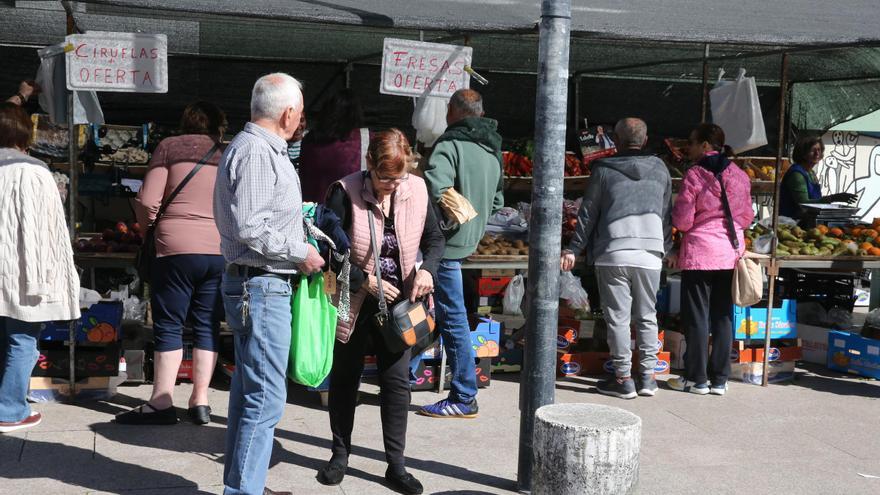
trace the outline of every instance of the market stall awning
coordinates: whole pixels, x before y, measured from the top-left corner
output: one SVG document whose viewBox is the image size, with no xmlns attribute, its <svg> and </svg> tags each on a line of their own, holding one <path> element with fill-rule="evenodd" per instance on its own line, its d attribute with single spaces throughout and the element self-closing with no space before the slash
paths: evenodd
<svg viewBox="0 0 880 495">
<path fill-rule="evenodd" d="M 873 0 L 845 0 L 834 3 L 833 8 L 825 0 L 740 0 L 736 1 L 648 0 L 572 0 L 572 33 L 589 35 L 602 38 L 760 44 L 846 43 L 880 39 L 877 29 L 880 14 Z M 242 18 L 305 21 L 403 29 L 493 31 L 534 31 L 540 12 L 540 2 L 532 0 L 325 0 L 153 0 L 149 10 L 202 15 L 215 15 Z M 85 2 L 96 6 L 142 8 L 145 3 L 139 0 L 90 0 Z"/>
<path fill-rule="evenodd" d="M 762 85 L 777 85 L 780 78 L 780 51 L 801 50 L 791 55 L 789 75 L 799 100 L 793 102 L 792 123 L 797 127 L 822 129 L 880 108 L 880 11 L 873 0 L 848 0 L 836 3 L 833 9 L 819 0 L 773 1 L 758 0 L 693 2 L 682 0 L 652 1 L 574 0 L 570 72 L 587 77 L 653 81 L 685 85 L 701 82 L 704 50 L 708 43 L 710 80 L 714 81 L 721 69 L 733 75 L 741 66 Z M 537 66 L 537 34 L 535 28 L 540 2 L 520 0 L 447 1 L 336 0 L 332 1 L 282 0 L 157 0 L 148 7 L 136 0 L 92 0 L 76 3 L 76 24 L 84 30 L 159 32 L 168 34 L 171 55 L 260 63 L 287 62 L 378 65 L 385 37 L 437 40 L 473 46 L 475 69 L 491 73 L 535 73 Z M 59 2 L 16 2 L 18 8 L 0 7 L 0 44 L 44 46 L 64 39 L 65 16 Z"/>
</svg>

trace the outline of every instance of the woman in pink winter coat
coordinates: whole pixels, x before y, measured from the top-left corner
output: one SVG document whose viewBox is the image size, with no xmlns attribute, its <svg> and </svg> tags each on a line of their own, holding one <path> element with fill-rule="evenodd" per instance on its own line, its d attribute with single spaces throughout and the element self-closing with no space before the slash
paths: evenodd
<svg viewBox="0 0 880 495">
<path fill-rule="evenodd" d="M 749 176 L 729 160 L 730 148 L 725 145 L 724 131 L 715 124 L 701 124 L 691 133 L 689 145 L 690 158 L 696 163 L 686 174 L 672 213 L 673 225 L 684 234 L 677 260 L 682 272 L 681 314 L 687 348 L 685 356 L 685 372 L 682 377 L 670 379 L 668 383 L 671 389 L 699 394 L 725 395 L 730 368 L 730 351 L 732 344 L 732 279 L 735 263 L 744 251 L 743 231 L 752 223 L 753 215 Z M 708 338 L 711 333 L 713 337 L 712 354 L 708 353 Z M 724 206 L 724 196 L 728 206 Z"/>
</svg>

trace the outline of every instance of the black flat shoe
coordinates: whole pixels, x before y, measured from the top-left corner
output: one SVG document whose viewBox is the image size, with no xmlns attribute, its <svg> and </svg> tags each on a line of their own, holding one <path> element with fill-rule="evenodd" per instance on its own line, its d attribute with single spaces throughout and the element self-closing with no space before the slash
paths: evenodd
<svg viewBox="0 0 880 495">
<path fill-rule="evenodd" d="M 395 474 L 390 468 L 386 471 L 385 478 L 391 488 L 400 493 L 407 495 L 421 495 L 423 492 L 423 486 L 419 481 L 408 472 L 401 475 Z"/>
<path fill-rule="evenodd" d="M 161 410 L 157 410 L 147 403 L 128 411 L 120 414 L 115 417 L 116 424 L 133 425 L 175 425 L 178 421 L 177 414 L 174 406 L 169 407 Z"/>
<path fill-rule="evenodd" d="M 318 471 L 317 479 L 322 485 L 331 486 L 339 485 L 343 480 L 347 470 L 347 465 L 337 462 L 332 461 Z"/>
<path fill-rule="evenodd" d="M 194 424 L 201 425 L 205 425 L 210 423 L 211 407 L 204 405 L 196 406 L 188 408 L 188 415 L 190 419 Z"/>
</svg>

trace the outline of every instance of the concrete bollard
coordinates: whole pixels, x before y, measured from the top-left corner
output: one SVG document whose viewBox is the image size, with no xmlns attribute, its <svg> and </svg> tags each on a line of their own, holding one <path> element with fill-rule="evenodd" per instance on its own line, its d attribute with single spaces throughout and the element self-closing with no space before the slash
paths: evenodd
<svg viewBox="0 0 880 495">
<path fill-rule="evenodd" d="M 622 409 L 596 404 L 558 404 L 541 407 L 536 413 L 534 430 L 532 492 L 536 495 L 588 495 L 629 494 L 634 493 L 638 482 L 641 429 L 642 421 L 638 416 Z"/>
</svg>

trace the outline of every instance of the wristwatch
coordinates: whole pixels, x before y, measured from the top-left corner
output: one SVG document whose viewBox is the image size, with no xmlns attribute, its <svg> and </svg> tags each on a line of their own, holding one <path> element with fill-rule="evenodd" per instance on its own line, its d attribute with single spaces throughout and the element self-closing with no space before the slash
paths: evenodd
<svg viewBox="0 0 880 495">
<path fill-rule="evenodd" d="M 18 92 L 17 91 L 16 95 L 20 100 L 22 105 L 26 103 L 28 100 L 22 93 Z"/>
</svg>

